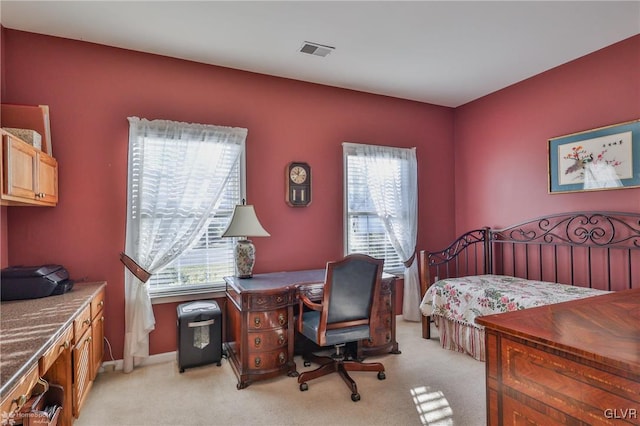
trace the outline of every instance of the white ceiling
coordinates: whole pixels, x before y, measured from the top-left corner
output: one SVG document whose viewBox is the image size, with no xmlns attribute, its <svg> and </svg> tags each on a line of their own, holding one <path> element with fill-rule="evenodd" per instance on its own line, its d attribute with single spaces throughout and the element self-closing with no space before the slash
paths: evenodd
<svg viewBox="0 0 640 426">
<path fill-rule="evenodd" d="M 0 22 L 8 28 L 63 37 L 305 81 L 453 107 L 458 106 L 619 41 L 640 33 L 640 1 L 407 1 L 47 1 L 22 1 L 0 0 Z M 334 51 L 324 58 L 297 52 L 305 40 L 335 47 Z"/>
</svg>

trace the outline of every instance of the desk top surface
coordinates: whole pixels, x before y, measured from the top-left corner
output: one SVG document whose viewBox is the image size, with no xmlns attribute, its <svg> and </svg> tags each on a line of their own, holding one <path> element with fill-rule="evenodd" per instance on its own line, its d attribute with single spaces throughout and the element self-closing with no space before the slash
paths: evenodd
<svg viewBox="0 0 640 426">
<path fill-rule="evenodd" d="M 225 277 L 227 284 L 232 285 L 241 291 L 249 291 L 270 290 L 305 284 L 323 283 L 325 279 L 325 269 L 317 269 L 313 270 L 291 271 L 276 272 L 261 274 L 256 274 L 251 278 Z"/>
<path fill-rule="evenodd" d="M 232 276 L 224 278 L 227 284 L 231 285 L 241 292 L 245 291 L 249 291 L 253 292 L 262 290 L 266 291 L 294 286 L 313 284 L 320 284 L 324 283 L 326 276 L 326 269 L 316 269 L 312 270 L 286 271 L 260 274 L 256 274 L 251 278 L 240 278 Z M 395 276 L 383 272 L 383 282 Z"/>
<path fill-rule="evenodd" d="M 532 308 L 511 312 L 478 317 L 475 322 L 490 329 L 543 344 L 550 347 L 578 355 L 591 360 L 616 366 L 636 374 L 640 374 L 640 289 L 617 292 L 566 302 Z"/>
</svg>

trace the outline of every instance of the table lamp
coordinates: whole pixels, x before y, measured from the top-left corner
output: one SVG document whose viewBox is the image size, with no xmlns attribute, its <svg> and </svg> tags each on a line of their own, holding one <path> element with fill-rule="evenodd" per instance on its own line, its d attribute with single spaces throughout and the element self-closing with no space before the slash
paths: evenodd
<svg viewBox="0 0 640 426">
<path fill-rule="evenodd" d="M 242 205 L 236 205 L 229 225 L 222 235 L 222 237 L 240 237 L 235 245 L 234 256 L 236 267 L 236 276 L 240 278 L 251 278 L 253 267 L 255 263 L 255 247 L 252 242 L 246 237 L 262 237 L 270 235 L 261 225 L 256 215 L 253 205 L 246 205 L 244 199 Z"/>
</svg>

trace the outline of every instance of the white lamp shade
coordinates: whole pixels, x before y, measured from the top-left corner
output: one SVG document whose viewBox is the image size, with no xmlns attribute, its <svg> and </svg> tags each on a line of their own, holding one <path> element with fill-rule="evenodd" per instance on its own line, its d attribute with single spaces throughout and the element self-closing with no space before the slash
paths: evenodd
<svg viewBox="0 0 640 426">
<path fill-rule="evenodd" d="M 222 235 L 224 237 L 267 237 L 271 235 L 263 228 L 256 215 L 253 205 L 236 205 L 230 224 Z"/>
</svg>

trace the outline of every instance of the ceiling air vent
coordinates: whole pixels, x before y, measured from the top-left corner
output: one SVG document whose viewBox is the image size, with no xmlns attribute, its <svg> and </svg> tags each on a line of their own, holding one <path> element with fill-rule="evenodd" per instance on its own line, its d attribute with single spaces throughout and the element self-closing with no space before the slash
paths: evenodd
<svg viewBox="0 0 640 426">
<path fill-rule="evenodd" d="M 323 45 L 311 42 L 305 41 L 300 49 L 300 52 L 317 56 L 325 57 L 332 51 L 336 48 L 335 47 Z"/>
</svg>

